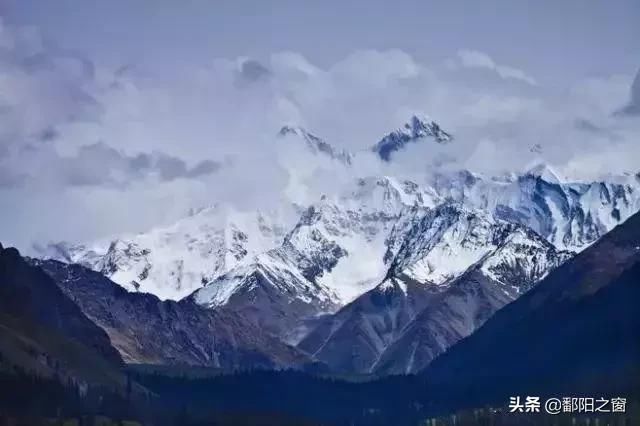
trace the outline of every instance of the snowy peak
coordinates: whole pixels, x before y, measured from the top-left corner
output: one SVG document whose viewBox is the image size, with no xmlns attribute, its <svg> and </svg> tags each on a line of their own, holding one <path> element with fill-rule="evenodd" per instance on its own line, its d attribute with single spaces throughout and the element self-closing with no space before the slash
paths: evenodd
<svg viewBox="0 0 640 426">
<path fill-rule="evenodd" d="M 209 283 L 195 292 L 190 296 L 195 302 L 206 307 L 235 313 L 257 325 L 266 333 L 277 336 L 286 342 L 297 342 L 305 332 L 303 323 L 306 318 L 312 317 L 322 312 L 334 311 L 337 307 L 332 303 L 336 298 L 329 288 L 308 279 L 297 263 L 288 256 L 286 250 L 279 248 L 257 255 L 252 262 L 240 265 Z"/>
<path fill-rule="evenodd" d="M 372 149 L 383 161 L 390 161 L 393 153 L 403 149 L 410 143 L 414 143 L 423 140 L 432 140 L 438 143 L 443 144 L 450 142 L 453 138 L 450 134 L 446 132 L 434 121 L 425 116 L 413 115 L 408 122 L 396 130 L 383 137 Z"/>
<path fill-rule="evenodd" d="M 321 141 L 321 139 L 300 126 L 290 125 L 284 125 L 278 133 L 278 137 L 296 136 L 301 138 L 307 141 L 313 141 L 317 142 Z"/>
<path fill-rule="evenodd" d="M 252 262 L 240 265 L 216 279 L 197 291 L 192 295 L 198 303 L 213 308 L 225 305 L 231 302 L 233 297 L 238 297 L 249 292 L 263 291 L 268 290 L 280 295 L 290 295 L 289 304 L 294 298 L 309 304 L 313 302 L 319 307 L 322 303 L 328 300 L 329 296 L 326 292 L 318 290 L 288 259 L 282 256 L 282 252 L 276 249 L 261 254 L 255 257 Z"/>
<path fill-rule="evenodd" d="M 409 135 L 414 139 L 427 136 L 434 137 L 438 143 L 444 143 L 452 140 L 452 136 L 442 130 L 436 122 L 425 116 L 412 115 L 408 123 L 406 123 L 400 131 L 404 131 L 404 133 Z"/>
<path fill-rule="evenodd" d="M 63 244 L 49 246 L 40 256 L 70 263 L 78 263 L 103 274 L 129 291 L 151 293 L 162 299 L 179 300 L 216 277 L 226 272 L 245 259 L 272 248 L 281 243 L 288 227 L 279 213 L 241 212 L 222 206 L 216 206 L 197 210 L 170 226 L 152 229 L 147 232 L 134 235 L 124 235 L 96 248 Z"/>
<path fill-rule="evenodd" d="M 540 163 L 530 168 L 530 169 L 525 172 L 525 175 L 529 175 L 534 177 L 538 177 L 550 183 L 558 184 L 564 181 L 560 174 L 549 165 L 545 163 Z"/>
<path fill-rule="evenodd" d="M 389 176 L 379 177 L 372 176 L 358 179 L 355 186 L 342 192 L 338 202 L 342 205 L 352 207 L 357 210 L 382 212 L 392 215 L 397 215 L 405 206 L 416 206 L 434 207 L 439 201 L 438 196 L 428 187 L 422 187 L 414 182 L 406 179 L 398 179 Z"/>
<path fill-rule="evenodd" d="M 322 317 L 315 328 L 297 346 L 324 362 L 337 372 L 415 372 L 456 341 L 470 333 L 495 311 L 532 287 L 550 271 L 566 260 L 572 254 L 557 251 L 552 245 L 534 232 L 524 227 L 495 220 L 488 216 L 452 205 L 445 204 L 433 209 L 414 207 L 407 210 L 392 232 L 398 232 L 400 238 L 388 240 L 390 251 L 400 247 L 390 265 L 390 271 L 381 283 L 344 307 L 334 315 Z"/>
<path fill-rule="evenodd" d="M 314 154 L 327 156 L 332 159 L 343 163 L 349 165 L 352 163 L 353 155 L 345 150 L 339 150 L 312 133 L 299 126 L 286 125 L 282 127 L 278 133 L 278 137 L 295 137 L 303 140 L 310 151 Z"/>
<path fill-rule="evenodd" d="M 522 226 L 494 219 L 489 215 L 468 210 L 452 204 L 443 204 L 432 210 L 415 209 L 398 221 L 388 240 L 388 251 L 385 257 L 391 259 L 389 276 L 402 277 L 411 281 L 428 284 L 444 288 L 470 268 L 481 264 L 484 275 L 489 276 L 497 282 L 513 286 L 518 292 L 540 279 L 542 275 L 567 258 L 564 254 L 559 255 L 553 246 L 536 233 Z"/>
<path fill-rule="evenodd" d="M 487 212 L 496 218 L 530 228 L 561 250 L 580 251 L 640 209 L 640 182 L 631 176 L 627 176 L 622 179 L 609 179 L 597 182 L 571 182 L 565 180 L 549 166 L 543 165 L 522 174 L 498 179 L 476 175 L 468 179 L 463 179 L 460 174 L 439 176 L 433 181 L 434 191 L 443 199 L 452 199 L 470 209 Z"/>
<path fill-rule="evenodd" d="M 447 203 L 432 209 L 413 208 L 401 217 L 395 225 L 387 241 L 387 252 L 384 257 L 390 264 L 390 276 L 405 276 L 415 281 L 437 285 L 443 285 L 477 261 L 491 249 L 484 244 L 491 243 L 491 225 L 487 219 L 470 212 L 465 212 L 455 205 Z"/>
<path fill-rule="evenodd" d="M 495 249 L 476 266 L 482 274 L 503 287 L 504 292 L 514 297 L 527 291 L 535 284 L 541 280 L 551 271 L 573 256 L 572 252 L 558 250 L 547 241 L 530 229 L 519 226 L 509 225 L 510 231 L 502 239 Z"/>
<path fill-rule="evenodd" d="M 45 245 L 34 244 L 32 247 L 38 258 L 55 260 L 60 262 L 74 264 L 80 264 L 84 266 L 90 267 L 98 262 L 105 253 L 110 243 L 97 243 L 95 247 L 90 247 L 80 244 L 74 244 L 66 242 L 51 242 Z"/>
<path fill-rule="evenodd" d="M 251 261 L 243 261 L 233 269 L 196 292 L 194 296 L 197 303 L 210 307 L 236 307 L 245 300 L 254 300 L 258 297 L 264 297 L 264 305 L 260 308 L 265 312 L 278 313 L 275 318 L 287 319 L 292 324 L 298 324 L 304 315 L 333 312 L 379 284 L 387 271 L 384 259 L 386 248 L 385 242 L 393 226 L 404 210 L 417 204 L 429 204 L 421 197 L 421 190 L 415 183 L 382 177 L 362 179 L 355 182 L 355 188 L 334 199 L 325 198 L 307 208 L 280 246 L 256 257 Z M 271 332 L 281 335 L 288 333 L 286 322 L 274 320 L 271 325 Z"/>
</svg>

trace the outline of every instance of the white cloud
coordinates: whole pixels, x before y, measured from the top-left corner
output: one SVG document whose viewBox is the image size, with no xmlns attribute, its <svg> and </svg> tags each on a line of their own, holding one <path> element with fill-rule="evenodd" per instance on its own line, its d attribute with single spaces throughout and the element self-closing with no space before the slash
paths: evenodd
<svg viewBox="0 0 640 426">
<path fill-rule="evenodd" d="M 0 208 L 4 216 L 0 229 L 4 242 L 28 247 L 33 240 L 85 240 L 121 232 L 139 231 L 175 219 L 193 207 L 228 201 L 240 209 L 271 208 L 286 195 L 309 201 L 344 184 L 355 175 L 384 173 L 418 176 L 436 167 L 467 167 L 492 174 L 522 167 L 532 160 L 531 146 L 541 144 L 545 161 L 574 168 L 593 164 L 599 158 L 589 153 L 611 148 L 607 163 L 630 169 L 638 133 L 631 120 L 618 120 L 610 113 L 629 101 L 629 76 L 586 80 L 555 94 L 536 87 L 523 93 L 505 80 L 536 82 L 518 70 L 496 64 L 491 58 L 477 52 L 463 54 L 467 67 L 491 70 L 503 78 L 468 82 L 448 70 L 440 71 L 399 50 L 359 50 L 329 66 L 321 66 L 294 52 L 275 53 L 262 61 L 247 57 L 219 58 L 202 63 L 147 70 L 132 65 L 114 71 L 94 66 L 90 60 L 47 50 L 34 31 L 25 32 L 0 25 Z M 417 111 L 427 113 L 455 136 L 455 142 L 445 147 L 417 144 L 397 156 L 395 164 L 381 164 L 371 155 L 361 155 L 350 173 L 327 162 L 314 163 L 301 146 L 279 145 L 275 135 L 282 124 L 302 124 L 337 147 L 362 152 Z M 607 166 L 591 168 L 600 173 Z M 612 146 L 610 134 L 618 138 Z"/>
<path fill-rule="evenodd" d="M 537 85 L 536 80 L 525 72 L 523 70 L 509 66 L 496 63 L 490 56 L 485 53 L 475 50 L 459 50 L 457 53 L 458 58 L 463 67 L 472 68 L 479 68 L 493 71 L 498 74 L 501 78 L 517 80 L 533 86 Z"/>
</svg>

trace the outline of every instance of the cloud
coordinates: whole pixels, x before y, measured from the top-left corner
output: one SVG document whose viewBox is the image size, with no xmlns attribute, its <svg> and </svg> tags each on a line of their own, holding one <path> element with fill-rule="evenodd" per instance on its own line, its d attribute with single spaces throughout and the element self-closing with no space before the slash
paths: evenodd
<svg viewBox="0 0 640 426">
<path fill-rule="evenodd" d="M 636 116 L 640 116 L 640 71 L 639 69 L 630 89 L 630 98 L 627 105 L 618 111 L 617 112 L 618 115 Z"/>
<path fill-rule="evenodd" d="M 147 70 L 134 63 L 111 69 L 94 64 L 89 58 L 69 55 L 42 42 L 37 33 L 0 25 L 0 208 L 5 219 L 0 224 L 1 238 L 26 249 L 34 240 L 90 240 L 124 232 L 138 232 L 176 220 L 192 208 L 221 202 L 242 210 L 279 208 L 285 200 L 307 204 L 361 176 L 388 174 L 422 180 L 434 170 L 464 167 L 490 174 L 516 170 L 537 159 L 572 168 L 585 175 L 604 172 L 590 153 L 606 150 L 615 168 L 632 169 L 638 130 L 631 120 L 616 120 L 610 112 L 628 101 L 629 76 L 584 79 L 555 92 L 511 83 L 522 80 L 530 85 L 536 81 L 475 51 L 458 56 L 460 66 L 489 70 L 496 74 L 475 72 L 473 78 L 422 62 L 400 50 L 357 50 L 330 64 L 319 65 L 297 52 L 276 52 L 260 61 L 248 57 L 203 59 L 201 63 L 182 63 Z M 425 112 L 456 137 L 451 145 L 413 144 L 395 157 L 393 164 L 383 164 L 366 150 L 417 112 Z M 335 147 L 359 153 L 349 170 L 313 156 L 299 139 L 283 141 L 275 136 L 283 124 L 300 124 Z"/>
<path fill-rule="evenodd" d="M 137 180 L 146 180 L 164 182 L 179 179 L 195 179 L 220 171 L 222 164 L 209 160 L 204 160 L 190 167 L 182 159 L 158 152 L 150 153 L 141 153 L 131 156 L 110 147 L 103 142 L 82 146 L 73 156 L 61 156 L 49 147 L 27 148 L 18 156 L 14 155 L 1 161 L 0 187 L 50 185 L 57 184 L 63 187 L 88 186 L 107 186 L 124 189 Z M 28 173 L 24 170 L 33 170 L 37 173 Z"/>
<path fill-rule="evenodd" d="M 472 68 L 477 68 L 490 70 L 498 74 L 501 78 L 517 80 L 533 86 L 537 85 L 536 80 L 520 69 L 509 66 L 498 64 L 487 54 L 476 50 L 459 50 L 457 53 L 458 59 L 463 67 Z"/>
<path fill-rule="evenodd" d="M 151 145 L 146 153 L 131 143 L 127 146 L 104 139 L 104 117 L 120 105 L 109 102 L 113 96 L 127 90 L 113 83 L 126 78 L 121 71 L 98 76 L 104 70 L 99 70 L 86 58 L 61 51 L 47 49 L 36 30 L 7 27 L 0 19 L 0 165 L 2 169 L 0 185 L 5 187 L 42 185 L 50 187 L 56 184 L 61 187 L 109 185 L 123 187 L 138 179 L 155 178 L 161 182 L 181 178 L 198 178 L 216 171 L 220 164 L 208 159 L 193 160 L 191 166 L 176 154 L 170 155 Z M 74 128 L 84 128 L 90 131 L 74 133 Z"/>
<path fill-rule="evenodd" d="M 271 71 L 264 65 L 258 61 L 253 59 L 240 60 L 239 68 L 237 75 L 237 80 L 239 85 L 249 84 L 266 80 L 271 76 Z"/>
</svg>

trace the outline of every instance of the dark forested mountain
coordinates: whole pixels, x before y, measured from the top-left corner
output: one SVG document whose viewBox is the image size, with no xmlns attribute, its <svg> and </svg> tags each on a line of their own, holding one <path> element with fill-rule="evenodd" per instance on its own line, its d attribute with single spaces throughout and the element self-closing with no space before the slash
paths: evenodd
<svg viewBox="0 0 640 426">
<path fill-rule="evenodd" d="M 298 347 L 325 363 L 335 372 L 344 373 L 369 373 L 385 349 L 395 341 L 404 329 L 426 305 L 429 299 L 434 297 L 438 293 L 424 284 L 401 281 L 390 277 L 382 284 L 361 296 L 334 315 L 320 318 L 313 330 L 300 343 Z"/>
<path fill-rule="evenodd" d="M 436 360 L 423 372 L 430 390 L 431 406 L 440 410 L 463 406 L 475 406 L 488 402 L 505 402 L 510 395 L 525 393 L 588 395 L 610 394 L 639 397 L 640 391 L 640 317 L 637 310 L 637 302 L 640 297 L 640 214 L 636 214 L 583 252 L 554 271 L 534 289 L 498 312 L 476 332 L 456 345 Z"/>
<path fill-rule="evenodd" d="M 125 360 L 130 363 L 189 365 L 199 365 L 233 370 L 239 368 L 273 368 L 302 366 L 308 359 L 299 351 L 270 336 L 239 316 L 221 310 L 210 310 L 196 304 L 189 298 L 179 302 L 161 301 L 154 295 L 128 292 L 102 275 L 79 265 L 71 265 L 58 262 L 32 260 L 48 273 L 68 296 L 75 301 L 85 314 L 108 334 L 112 343 L 120 352 Z"/>
<path fill-rule="evenodd" d="M 127 406 L 126 398 L 132 394 L 143 395 L 146 391 L 128 380 L 121 357 L 111 345 L 107 334 L 84 315 L 80 309 L 62 292 L 51 278 L 39 268 L 29 264 L 15 248 L 3 249 L 0 245 L 0 390 L 0 424 L 5 424 L 6 416 L 19 416 L 50 417 L 108 410 L 114 413 L 123 413 Z M 40 424 L 34 417 L 17 424 Z"/>
<path fill-rule="evenodd" d="M 3 249 L 0 245 L 0 311 L 4 321 L 11 324 L 2 328 L 4 338 L 17 338 L 19 333 L 32 334 L 48 334 L 67 341 L 72 341 L 96 352 L 106 361 L 114 365 L 122 365 L 122 360 L 117 351 L 111 346 L 109 338 L 103 330 L 88 319 L 78 306 L 63 293 L 50 276 L 40 269 L 29 264 L 14 247 Z"/>
</svg>

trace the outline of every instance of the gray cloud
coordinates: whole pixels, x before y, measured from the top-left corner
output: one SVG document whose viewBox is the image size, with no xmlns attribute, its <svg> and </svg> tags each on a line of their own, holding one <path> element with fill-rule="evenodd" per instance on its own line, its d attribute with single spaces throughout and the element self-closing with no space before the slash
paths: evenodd
<svg viewBox="0 0 640 426">
<path fill-rule="evenodd" d="M 577 119 L 575 122 L 576 129 L 592 134 L 599 136 L 607 137 L 611 139 L 616 139 L 617 135 L 605 127 L 595 124 L 589 120 L 583 119 Z"/>
<path fill-rule="evenodd" d="M 633 116 L 640 115 L 640 70 L 639 70 L 631 87 L 630 92 L 630 99 L 628 104 L 623 108 L 616 113 L 622 115 L 629 115 Z"/>
<path fill-rule="evenodd" d="M 204 160 L 194 166 L 190 169 L 186 171 L 185 175 L 186 177 L 195 178 L 211 174 L 219 170 L 222 166 L 220 163 L 209 160 Z"/>
<path fill-rule="evenodd" d="M 13 243 L 26 248 L 35 240 L 89 240 L 115 233 L 140 231 L 172 221 L 193 207 L 219 202 L 241 209 L 270 209 L 285 199 L 310 202 L 359 176 L 374 174 L 398 174 L 418 179 L 440 165 L 433 158 L 448 158 L 447 167 L 466 167 L 489 174 L 521 168 L 534 159 L 573 167 L 584 173 L 594 171 L 602 160 L 587 154 L 608 150 L 608 163 L 633 168 L 630 141 L 638 133 L 620 120 L 611 120 L 610 111 L 627 100 L 627 79 L 593 79 L 574 90 L 552 90 L 512 83 L 528 76 L 477 56 L 461 74 L 419 60 L 401 50 L 366 50 L 353 52 L 329 64 L 319 65 L 294 52 L 274 53 L 262 62 L 244 58 L 218 58 L 209 63 L 174 63 L 169 73 L 162 66 L 148 70 L 134 64 L 123 70 L 87 65 L 87 61 L 45 50 L 38 42 L 19 50 L 14 43 L 3 43 L 0 34 L 0 208 L 6 218 L 0 230 Z M 373 157 L 359 156 L 348 171 L 312 157 L 296 139 L 281 147 L 274 135 L 283 124 L 301 124 L 339 149 L 362 151 L 399 126 L 415 111 L 426 112 L 457 139 L 446 147 L 415 144 L 390 165 L 381 164 Z M 40 52 L 40 65 L 25 66 L 21 58 Z M 536 143 L 544 146 L 543 153 L 529 151 Z M 620 135 L 613 146 L 609 134 Z M 47 215 L 38 214 L 43 205 L 47 207 Z"/>
<path fill-rule="evenodd" d="M 114 97 L 131 89 L 131 80 L 136 75 L 131 71 L 99 69 L 87 58 L 58 49 L 47 49 L 37 30 L 9 27 L 0 18 L 0 186 L 7 188 L 27 187 L 31 188 L 45 187 L 60 191 L 67 187 L 107 186 L 124 188 L 139 180 L 171 181 L 177 179 L 199 179 L 218 170 L 220 165 L 212 160 L 193 160 L 189 161 L 152 146 L 147 150 L 133 146 L 118 146 L 104 130 L 105 117 L 112 115 L 114 108 L 122 108 L 128 105 L 113 103 Z M 89 143 L 93 140 L 103 140 L 97 143 Z M 112 84 L 121 81 L 126 85 Z M 84 128 L 88 131 L 77 131 Z"/>
<path fill-rule="evenodd" d="M 131 157 L 101 142 L 81 147 L 76 154 L 69 156 L 61 156 L 51 150 L 33 146 L 25 147 L 22 155 L 29 156 L 16 164 L 17 157 L 12 157 L 2 162 L 2 173 L 0 173 L 0 187 L 12 187 L 59 184 L 63 187 L 109 186 L 123 189 L 140 180 L 155 180 L 159 182 L 166 182 L 178 179 L 194 179 L 204 177 L 221 169 L 221 164 L 210 160 L 201 161 L 190 167 L 183 159 L 156 152 L 151 154 L 140 153 Z M 31 169 L 36 173 L 28 173 L 23 166 L 30 163 L 38 166 Z"/>
<path fill-rule="evenodd" d="M 239 84 L 251 83 L 268 79 L 271 75 L 271 71 L 264 65 L 258 61 L 252 59 L 248 59 L 241 62 L 238 73 L 238 80 Z"/>
</svg>

